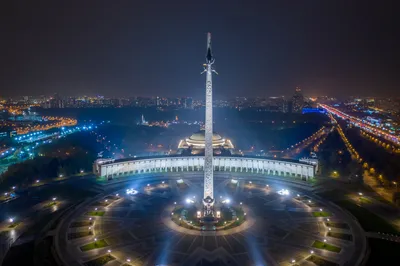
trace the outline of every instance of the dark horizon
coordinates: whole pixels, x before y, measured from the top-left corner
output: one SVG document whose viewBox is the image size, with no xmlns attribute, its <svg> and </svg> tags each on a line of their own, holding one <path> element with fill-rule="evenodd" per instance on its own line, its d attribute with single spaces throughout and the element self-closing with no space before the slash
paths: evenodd
<svg viewBox="0 0 400 266">
<path fill-rule="evenodd" d="M 200 76 L 206 53 L 206 32 L 211 31 L 213 38 L 213 52 L 216 59 L 215 67 L 220 75 L 214 78 L 214 93 L 216 99 L 232 98 L 236 96 L 257 97 L 292 95 L 296 86 L 301 86 L 304 95 L 361 96 L 400 96 L 399 89 L 400 79 L 397 74 L 399 38 L 395 26 L 399 21 L 390 2 L 369 4 L 363 1 L 337 1 L 329 3 L 311 0 L 306 2 L 281 1 L 277 2 L 203 1 L 199 3 L 184 1 L 163 2 L 159 1 L 140 3 L 121 1 L 70 1 L 62 3 L 51 1 L 11 1 L 4 4 L 0 14 L 2 38 L 0 45 L 1 66 L 0 83 L 1 97 L 58 93 L 62 95 L 103 95 L 109 97 L 134 96 L 191 97 L 204 98 L 204 76 Z"/>
</svg>

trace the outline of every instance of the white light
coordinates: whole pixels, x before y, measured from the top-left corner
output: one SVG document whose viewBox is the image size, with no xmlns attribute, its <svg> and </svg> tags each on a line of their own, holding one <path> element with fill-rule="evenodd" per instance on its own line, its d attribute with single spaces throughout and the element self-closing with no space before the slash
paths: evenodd
<svg viewBox="0 0 400 266">
<path fill-rule="evenodd" d="M 324 244 L 327 240 L 325 239 L 323 240 Z"/>
<path fill-rule="evenodd" d="M 174 215 L 173 211 L 172 213 L 171 211 L 171 215 Z"/>
<path fill-rule="evenodd" d="M 9 218 L 9 222 L 12 223 L 14 222 L 14 219 L 13 218 Z"/>
<path fill-rule="evenodd" d="M 147 187 L 151 186 L 149 185 L 151 184 L 147 184 Z"/>
<path fill-rule="evenodd" d="M 281 195 L 288 195 L 291 193 L 286 189 L 282 189 L 277 192 L 277 193 Z"/>
<path fill-rule="evenodd" d="M 94 238 L 94 241 L 97 241 L 97 238 Z"/>
<path fill-rule="evenodd" d="M 230 181 L 234 184 L 235 184 L 239 181 L 234 179 L 233 179 Z"/>
<path fill-rule="evenodd" d="M 36 180 L 36 183 L 39 183 L 40 181 L 41 180 Z"/>
<path fill-rule="evenodd" d="M 312 254 L 315 252 L 312 250 L 309 252 Z"/>
<path fill-rule="evenodd" d="M 222 203 L 229 204 L 230 203 L 230 199 L 226 199 L 222 201 Z"/>
<path fill-rule="evenodd" d="M 162 181 L 162 184 L 166 183 L 164 182 L 166 181 Z"/>
<path fill-rule="evenodd" d="M 189 198 L 187 198 L 186 201 L 186 203 L 190 204 L 195 202 L 191 199 Z"/>
<path fill-rule="evenodd" d="M 117 193 L 116 196 L 117 197 L 120 195 Z"/>
<path fill-rule="evenodd" d="M 178 204 L 176 203 L 178 202 L 174 202 L 174 205 Z"/>
<path fill-rule="evenodd" d="M 95 208 L 95 210 L 96 212 L 98 208 Z"/>
<path fill-rule="evenodd" d="M 132 189 L 127 189 L 126 192 L 126 194 L 130 195 L 134 195 L 138 193 L 135 189 L 131 188 Z"/>
<path fill-rule="evenodd" d="M 92 220 L 92 217 L 90 217 L 89 220 Z"/>
<path fill-rule="evenodd" d="M 111 250 L 107 250 L 108 253 L 111 253 Z"/>
<path fill-rule="evenodd" d="M 296 262 L 293 258 L 291 262 L 294 263 Z"/>
<path fill-rule="evenodd" d="M 57 198 L 55 197 L 51 200 L 55 201 Z"/>
<path fill-rule="evenodd" d="M 250 184 L 252 184 L 252 181 L 249 181 Z"/>
<path fill-rule="evenodd" d="M 324 209 L 320 208 L 320 212 L 321 211 Z"/>
<path fill-rule="evenodd" d="M 240 205 L 242 205 L 242 202 L 240 202 Z"/>
</svg>

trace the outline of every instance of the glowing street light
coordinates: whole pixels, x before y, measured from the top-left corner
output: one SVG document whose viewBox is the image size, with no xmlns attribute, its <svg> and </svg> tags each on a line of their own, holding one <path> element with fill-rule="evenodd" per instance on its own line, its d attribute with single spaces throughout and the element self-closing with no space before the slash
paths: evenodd
<svg viewBox="0 0 400 266">
<path fill-rule="evenodd" d="M 9 223 L 13 223 L 14 221 L 14 219 L 13 218 L 9 218 Z"/>
<path fill-rule="evenodd" d="M 130 262 L 131 260 L 129 258 L 125 261 Z"/>
<path fill-rule="evenodd" d="M 58 198 L 54 197 L 52 199 L 53 201 L 57 201 L 55 200 Z"/>
</svg>

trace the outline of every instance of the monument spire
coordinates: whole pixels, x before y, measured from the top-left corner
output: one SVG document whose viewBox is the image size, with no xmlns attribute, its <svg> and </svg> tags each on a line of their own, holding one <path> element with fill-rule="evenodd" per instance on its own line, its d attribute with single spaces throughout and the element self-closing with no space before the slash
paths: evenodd
<svg viewBox="0 0 400 266">
<path fill-rule="evenodd" d="M 213 130 L 212 93 L 212 72 L 217 73 L 212 69 L 212 65 L 215 60 L 213 57 L 211 47 L 211 33 L 207 33 L 207 47 L 206 62 L 204 65 L 204 69 L 203 73 L 206 72 L 206 97 L 205 120 L 205 150 L 204 173 L 204 200 L 203 198 L 205 215 L 212 216 L 212 210 L 214 202 L 213 185 L 213 148 L 212 144 Z"/>
</svg>

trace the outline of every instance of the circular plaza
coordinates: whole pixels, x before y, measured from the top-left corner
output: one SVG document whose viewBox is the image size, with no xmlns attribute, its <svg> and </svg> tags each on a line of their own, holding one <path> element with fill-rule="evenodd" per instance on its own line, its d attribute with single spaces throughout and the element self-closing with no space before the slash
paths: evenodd
<svg viewBox="0 0 400 266">
<path fill-rule="evenodd" d="M 241 174 L 240 176 L 223 173 L 216 174 L 214 178 L 214 193 L 218 212 L 215 224 L 205 227 L 198 216 L 197 200 L 201 200 L 203 191 L 203 175 L 198 172 L 157 175 L 146 174 L 139 178 L 111 181 L 104 185 L 105 192 L 80 204 L 68 215 L 64 216 L 56 231 L 56 251 L 63 265 L 122 265 L 126 266 L 143 265 L 357 265 L 362 260 L 366 246 L 364 232 L 351 216 L 336 206 L 314 195 L 298 183 L 285 182 L 275 178 L 261 178 L 254 175 Z"/>
</svg>

